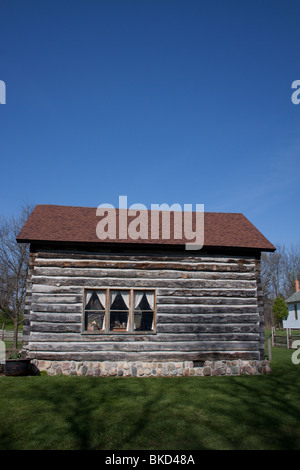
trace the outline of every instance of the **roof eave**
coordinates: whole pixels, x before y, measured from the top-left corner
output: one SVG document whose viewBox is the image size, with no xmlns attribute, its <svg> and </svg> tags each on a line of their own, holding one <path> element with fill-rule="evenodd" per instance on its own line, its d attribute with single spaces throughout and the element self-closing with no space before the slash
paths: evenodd
<svg viewBox="0 0 300 470">
<path fill-rule="evenodd" d="M 146 242 L 134 240 L 135 241 L 120 241 L 122 242 L 115 241 L 111 242 L 107 241 L 101 241 L 97 242 L 93 241 L 73 240 L 57 240 L 35 239 L 21 238 L 16 238 L 17 243 L 40 244 L 44 244 L 63 245 L 68 244 L 77 245 L 100 246 L 108 245 L 115 246 L 130 246 L 134 245 L 143 246 L 164 246 L 185 247 L 187 243 L 164 243 Z M 277 249 L 273 246 L 268 247 L 250 246 L 224 245 L 214 245 L 204 244 L 201 249 L 243 250 L 261 252 L 273 252 Z M 194 251 L 201 251 L 199 249 Z M 187 251 L 193 251 L 192 249 Z"/>
</svg>

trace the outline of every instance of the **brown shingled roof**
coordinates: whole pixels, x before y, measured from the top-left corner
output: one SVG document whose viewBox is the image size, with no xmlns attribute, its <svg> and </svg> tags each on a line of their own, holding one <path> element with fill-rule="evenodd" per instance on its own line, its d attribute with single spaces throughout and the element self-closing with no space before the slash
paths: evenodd
<svg viewBox="0 0 300 470">
<path fill-rule="evenodd" d="M 101 218 L 96 215 L 96 208 L 49 205 L 37 205 L 25 224 L 17 238 L 17 242 L 67 242 L 90 243 L 103 243 L 97 236 L 96 231 L 96 227 Z M 256 249 L 262 251 L 274 251 L 275 247 L 265 238 L 243 214 L 237 213 L 216 213 L 204 212 L 204 247 L 224 247 L 247 248 Z M 131 243 L 174 244 L 179 245 L 187 243 L 189 240 L 183 239 L 179 240 L 175 238 L 172 230 L 173 224 L 173 214 L 171 211 L 171 236 L 169 240 L 161 238 L 158 240 L 151 239 L 151 235 L 148 240 L 133 240 L 129 238 L 125 240 L 108 240 L 117 243 Z M 151 211 L 144 211 L 145 216 L 150 218 Z M 128 226 L 136 216 L 128 219 Z"/>
</svg>

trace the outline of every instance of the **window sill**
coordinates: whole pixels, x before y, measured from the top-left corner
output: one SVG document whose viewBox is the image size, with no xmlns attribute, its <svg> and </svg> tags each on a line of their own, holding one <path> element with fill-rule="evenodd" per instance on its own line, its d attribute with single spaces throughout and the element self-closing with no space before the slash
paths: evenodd
<svg viewBox="0 0 300 470">
<path fill-rule="evenodd" d="M 84 335 L 131 335 L 137 335 L 135 336 L 142 335 L 153 335 L 158 333 L 155 331 L 136 331 L 132 332 L 128 331 L 125 331 L 121 329 L 117 329 L 119 330 L 108 331 L 110 332 L 100 331 L 82 331 L 81 334 Z"/>
</svg>

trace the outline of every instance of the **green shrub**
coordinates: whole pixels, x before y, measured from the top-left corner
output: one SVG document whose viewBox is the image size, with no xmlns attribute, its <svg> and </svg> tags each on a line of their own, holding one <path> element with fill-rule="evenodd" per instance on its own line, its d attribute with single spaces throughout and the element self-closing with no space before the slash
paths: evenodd
<svg viewBox="0 0 300 470">
<path fill-rule="evenodd" d="M 281 327 L 282 325 L 282 320 L 286 320 L 286 319 L 288 315 L 288 309 L 287 305 L 282 297 L 277 297 L 274 301 L 272 310 L 274 315 L 275 321 L 276 319 L 278 323 Z"/>
<path fill-rule="evenodd" d="M 42 376 L 47 376 L 48 374 L 45 370 L 41 370 L 43 371 L 40 371 L 39 375 Z"/>
<path fill-rule="evenodd" d="M 8 358 L 9 359 L 19 359 L 21 358 L 21 354 L 18 352 L 13 352 L 15 353 L 11 353 Z"/>
</svg>

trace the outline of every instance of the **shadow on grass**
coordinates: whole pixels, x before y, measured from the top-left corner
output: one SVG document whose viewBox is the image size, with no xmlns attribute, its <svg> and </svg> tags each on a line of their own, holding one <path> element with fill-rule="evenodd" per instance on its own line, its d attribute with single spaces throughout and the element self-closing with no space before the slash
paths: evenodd
<svg viewBox="0 0 300 470">
<path fill-rule="evenodd" d="M 1 379 L 0 386 L 7 385 L 7 389 L 2 395 L 3 403 L 11 404 L 14 408 L 10 414 L 5 413 L 6 419 L 0 431 L 0 449 L 71 449 L 86 450 L 117 449 L 126 448 L 129 443 L 134 443 L 137 436 L 143 436 L 145 428 L 149 422 L 149 416 L 160 401 L 160 392 L 147 384 L 147 380 L 130 378 L 126 379 L 86 377 L 67 377 L 63 376 L 53 377 L 40 376 L 42 377 L 6 377 Z"/>
<path fill-rule="evenodd" d="M 93 407 L 93 403 L 90 399 L 90 394 L 97 385 L 93 381 L 76 387 L 76 383 L 59 377 L 34 377 L 16 378 L 6 378 L 13 386 L 22 380 L 24 387 L 17 389 L 15 397 L 16 408 L 9 411 L 15 415 L 16 420 L 11 419 L 9 428 L 6 433 L 1 433 L 1 449 L 64 449 L 71 448 L 90 449 L 90 424 Z M 22 436 L 18 430 L 18 419 L 22 420 Z M 15 387 L 11 387 L 12 393 Z"/>
<path fill-rule="evenodd" d="M 245 380 L 238 378 L 232 378 L 230 387 L 224 385 L 221 381 L 212 385 L 212 390 L 215 395 L 215 399 L 210 401 L 206 408 L 206 414 L 212 418 L 206 425 L 207 431 L 214 438 L 206 447 L 211 448 L 234 449 L 267 449 L 298 450 L 300 446 L 300 411 L 297 397 L 299 385 L 283 383 L 278 377 L 273 381 L 266 379 L 260 384 L 252 377 Z M 199 442 L 198 445 L 204 444 Z"/>
<path fill-rule="evenodd" d="M 1 449 L 71 449 L 86 450 L 99 449 L 130 450 L 151 449 L 156 450 L 179 449 L 183 450 L 212 449 L 274 449 L 291 450 L 300 448 L 300 406 L 299 402 L 300 370 L 299 366 L 289 365 L 268 376 L 215 377 L 149 378 L 46 377 L 8 378 L 0 381 L 0 387 L 4 392 L 4 402 L 9 403 L 15 416 L 2 424 Z M 18 429 L 18 420 L 23 421 Z"/>
<path fill-rule="evenodd" d="M 207 399 L 206 404 L 201 404 L 205 414 L 204 425 L 207 433 L 211 438 L 205 438 L 197 442 L 197 448 L 220 449 L 265 449 L 300 450 L 300 403 L 299 399 L 300 379 L 300 367 L 289 362 L 279 368 L 274 367 L 274 373 L 267 376 L 249 376 L 208 378 L 203 387 L 202 400 Z M 202 407 L 199 399 L 198 406 Z"/>
</svg>

